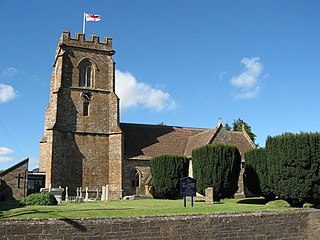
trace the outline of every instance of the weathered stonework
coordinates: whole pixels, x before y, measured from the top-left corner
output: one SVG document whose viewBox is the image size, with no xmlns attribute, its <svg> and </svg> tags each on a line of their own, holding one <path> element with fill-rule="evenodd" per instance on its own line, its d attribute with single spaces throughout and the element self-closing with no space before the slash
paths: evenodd
<svg viewBox="0 0 320 240">
<path fill-rule="evenodd" d="M 214 202 L 214 197 L 213 188 L 211 187 L 207 188 L 205 190 L 205 202 L 209 204 L 213 204 Z"/>
<path fill-rule="evenodd" d="M 137 160 L 127 159 L 125 163 L 125 165 L 124 172 L 126 177 L 123 179 L 124 189 L 124 195 L 152 195 L 152 179 L 150 169 L 150 160 Z"/>
<path fill-rule="evenodd" d="M 112 57 L 115 52 L 112 48 L 112 40 L 108 37 L 101 43 L 98 36 L 91 36 L 90 40 L 85 40 L 84 34 L 77 33 L 76 38 L 71 38 L 69 32 L 63 32 L 57 48 L 54 64 L 54 69 L 51 77 L 50 98 L 46 111 L 44 136 L 40 144 L 40 171 L 46 172 L 46 185 L 69 187 L 70 194 L 74 194 L 77 187 L 87 187 L 91 189 L 104 186 L 108 184 L 112 190 L 112 198 L 122 198 L 122 134 L 119 124 L 118 98 L 115 93 L 114 64 Z M 81 82 L 81 64 L 85 61 L 90 62 L 90 84 L 83 86 Z M 86 101 L 81 97 L 81 93 L 89 90 L 92 95 L 91 101 Z"/>
<path fill-rule="evenodd" d="M 27 187 L 28 165 L 29 159 L 26 159 L 15 165 L 1 173 L 0 174 L 0 201 L 9 200 L 20 200 L 27 195 Z"/>
<path fill-rule="evenodd" d="M 173 239 L 184 240 L 205 240 L 209 239 L 220 240 L 230 239 L 231 240 L 258 240 L 262 239 L 283 240 L 320 240 L 320 214 L 319 210 L 303 210 L 299 211 L 275 212 L 239 213 L 229 213 L 198 215 L 175 215 L 169 216 L 147 217 L 116 218 L 106 219 L 38 219 L 16 220 L 0 220 L 0 236 L 4 239 L 45 239 L 49 240 L 58 239 L 146 239 L 158 239 L 169 240 Z"/>
</svg>

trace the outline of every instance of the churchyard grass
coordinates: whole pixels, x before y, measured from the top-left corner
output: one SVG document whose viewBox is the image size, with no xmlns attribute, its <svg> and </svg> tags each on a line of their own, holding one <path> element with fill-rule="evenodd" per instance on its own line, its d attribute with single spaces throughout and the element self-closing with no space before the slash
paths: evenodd
<svg viewBox="0 0 320 240">
<path fill-rule="evenodd" d="M 102 201 L 81 203 L 73 203 L 63 202 L 59 205 L 55 206 L 21 206 L 13 204 L 8 207 L 8 203 L 0 202 L 0 219 L 31 218 L 102 218 L 123 217 L 146 216 L 172 215 L 177 214 L 206 214 L 226 212 L 241 212 L 264 211 L 282 211 L 290 209 L 282 202 L 265 205 L 263 199 L 255 198 L 248 199 L 225 199 L 211 205 L 207 204 L 204 202 L 194 202 L 194 207 L 190 207 L 190 200 L 188 199 L 186 208 L 183 207 L 183 200 L 163 200 L 151 199 L 129 200 L 118 200 L 103 202 Z"/>
</svg>

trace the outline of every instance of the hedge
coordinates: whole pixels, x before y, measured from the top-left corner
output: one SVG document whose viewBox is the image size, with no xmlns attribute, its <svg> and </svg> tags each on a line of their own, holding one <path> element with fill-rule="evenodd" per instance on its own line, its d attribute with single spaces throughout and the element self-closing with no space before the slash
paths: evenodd
<svg viewBox="0 0 320 240">
<path fill-rule="evenodd" d="M 288 201 L 291 206 L 301 207 L 305 203 L 320 204 L 320 133 L 311 133 L 289 134 L 287 133 L 280 136 L 272 137 L 268 137 L 266 144 L 268 164 L 269 180 L 276 195 L 280 198 Z"/>
<path fill-rule="evenodd" d="M 238 182 L 240 171 L 241 157 L 239 151 L 236 146 L 232 145 L 222 144 L 209 144 L 202 147 L 193 150 L 192 155 L 193 175 L 197 182 L 197 191 L 202 194 L 204 194 L 206 188 L 211 187 L 213 188 L 214 199 L 217 201 L 224 198 L 228 198 L 233 197 L 238 189 Z"/>
<path fill-rule="evenodd" d="M 267 162 L 267 152 L 265 148 L 260 148 L 258 149 L 252 149 L 246 152 L 244 156 L 245 162 L 245 185 L 250 192 L 255 195 L 260 196 L 264 196 L 266 200 L 274 200 L 275 196 L 272 189 L 270 185 L 268 169 Z"/>
<path fill-rule="evenodd" d="M 151 159 L 151 170 L 153 185 L 155 189 L 155 197 L 160 198 L 173 199 L 180 196 L 180 178 L 188 176 L 189 160 L 185 156 L 175 155 L 161 155 Z"/>
</svg>

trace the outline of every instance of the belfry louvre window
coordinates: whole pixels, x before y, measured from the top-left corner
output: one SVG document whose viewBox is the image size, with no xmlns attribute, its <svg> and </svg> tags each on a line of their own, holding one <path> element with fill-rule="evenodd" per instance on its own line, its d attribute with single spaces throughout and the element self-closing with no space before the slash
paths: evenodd
<svg viewBox="0 0 320 240">
<path fill-rule="evenodd" d="M 79 83 L 79 86 L 82 87 L 91 87 L 92 85 L 92 65 L 90 61 L 86 60 L 84 60 L 80 65 Z"/>
</svg>

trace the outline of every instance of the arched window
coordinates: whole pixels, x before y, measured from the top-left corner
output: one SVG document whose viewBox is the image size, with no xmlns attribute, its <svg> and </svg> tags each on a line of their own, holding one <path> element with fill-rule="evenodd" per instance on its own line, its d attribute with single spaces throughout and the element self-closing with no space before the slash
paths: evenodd
<svg viewBox="0 0 320 240">
<path fill-rule="evenodd" d="M 135 187 L 140 187 L 140 175 L 139 171 L 136 170 L 135 173 Z"/>
<path fill-rule="evenodd" d="M 134 170 L 131 174 L 131 177 L 132 187 L 137 188 L 135 187 L 140 187 L 141 178 L 141 174 L 139 170 L 135 169 Z"/>
<path fill-rule="evenodd" d="M 90 61 L 86 60 L 84 60 L 80 65 L 79 83 L 79 86 L 82 87 L 91 87 L 92 85 L 92 65 Z"/>
</svg>

